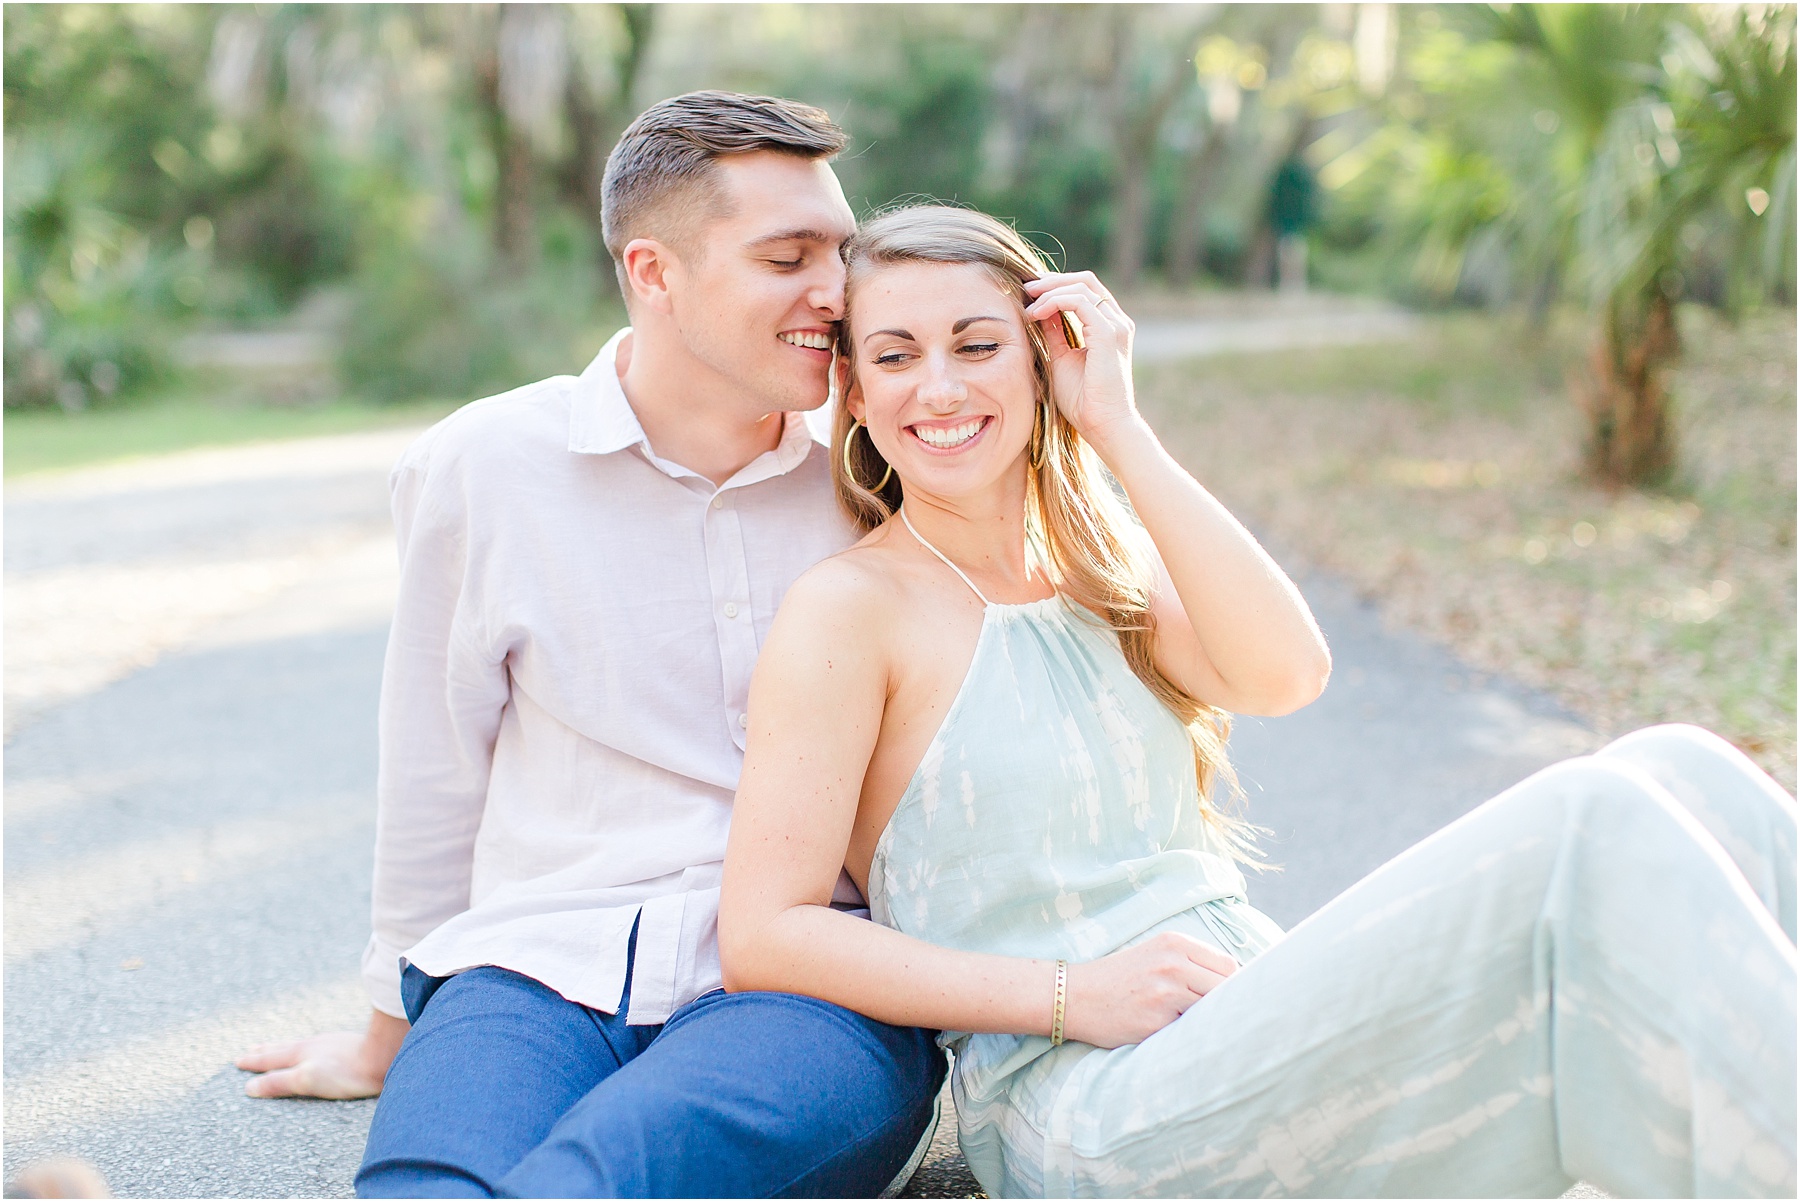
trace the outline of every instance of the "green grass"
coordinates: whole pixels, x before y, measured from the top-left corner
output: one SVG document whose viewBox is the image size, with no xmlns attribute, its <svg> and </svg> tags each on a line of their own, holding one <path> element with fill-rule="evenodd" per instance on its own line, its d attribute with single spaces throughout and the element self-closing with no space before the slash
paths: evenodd
<svg viewBox="0 0 1800 1202">
<path fill-rule="evenodd" d="M 433 400 L 386 404 L 342 400 L 321 404 L 261 406 L 223 401 L 211 396 L 175 394 L 71 414 L 56 410 L 7 410 L 4 417 L 4 473 L 7 478 L 195 448 L 344 433 L 432 422 L 454 410 L 458 403 Z"/>
</svg>

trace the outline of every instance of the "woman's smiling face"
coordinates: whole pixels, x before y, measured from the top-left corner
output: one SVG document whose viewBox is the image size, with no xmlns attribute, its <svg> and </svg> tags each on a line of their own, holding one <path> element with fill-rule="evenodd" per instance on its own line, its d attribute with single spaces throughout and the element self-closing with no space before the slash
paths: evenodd
<svg viewBox="0 0 1800 1202">
<path fill-rule="evenodd" d="M 876 447 L 908 487 L 944 497 L 966 495 L 989 485 L 1023 463 L 1035 419 L 1036 395 L 1033 352 L 1019 301 L 981 265 L 911 262 L 881 267 L 858 282 L 854 290 L 851 351 L 854 383 L 845 400 L 852 415 L 865 422 Z"/>
</svg>

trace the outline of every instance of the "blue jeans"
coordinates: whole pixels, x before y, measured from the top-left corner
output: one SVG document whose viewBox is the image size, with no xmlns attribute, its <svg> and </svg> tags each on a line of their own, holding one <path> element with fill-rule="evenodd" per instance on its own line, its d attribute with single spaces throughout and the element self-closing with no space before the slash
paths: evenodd
<svg viewBox="0 0 1800 1202">
<path fill-rule="evenodd" d="M 570 1002 L 532 978 L 487 966 L 442 979 L 408 968 L 402 988 L 413 1025 L 387 1077 L 355 1184 L 361 1197 L 871 1197 L 882 1191 L 905 1164 L 926 1126 L 946 1068 L 930 1032 L 890 1026 L 816 999 L 777 993 L 709 993 L 681 1008 L 662 1026 L 626 1026 L 626 1003 L 615 1016 Z"/>
</svg>

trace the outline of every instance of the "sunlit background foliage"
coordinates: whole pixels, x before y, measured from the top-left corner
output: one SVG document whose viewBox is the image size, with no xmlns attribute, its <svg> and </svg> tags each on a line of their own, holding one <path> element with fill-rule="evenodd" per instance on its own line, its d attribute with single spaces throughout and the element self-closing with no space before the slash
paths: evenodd
<svg viewBox="0 0 1800 1202">
<path fill-rule="evenodd" d="M 7 406 L 115 405 L 171 372 L 171 347 L 191 330 L 299 322 L 330 329 L 343 387 L 364 398 L 459 397 L 578 366 L 621 312 L 599 235 L 598 182 L 605 154 L 629 117 L 646 103 L 699 86 L 769 91 L 824 104 L 854 135 L 838 169 L 859 211 L 923 193 L 988 208 L 1122 289 L 1267 286 L 1275 271 L 1270 189 L 1297 162 L 1318 185 L 1317 219 L 1306 232 L 1314 285 L 1430 306 L 1512 307 L 1537 318 L 1571 305 L 1591 315 L 1595 353 L 1576 391 L 1590 417 L 1590 463 L 1604 477 L 1653 479 L 1672 453 L 1660 429 L 1660 367 L 1679 351 L 1668 314 L 1679 299 L 1731 312 L 1794 300 L 1794 9 L 1788 6 L 1608 5 L 835 5 L 113 6 L 22 4 L 5 9 L 5 377 Z"/>
</svg>

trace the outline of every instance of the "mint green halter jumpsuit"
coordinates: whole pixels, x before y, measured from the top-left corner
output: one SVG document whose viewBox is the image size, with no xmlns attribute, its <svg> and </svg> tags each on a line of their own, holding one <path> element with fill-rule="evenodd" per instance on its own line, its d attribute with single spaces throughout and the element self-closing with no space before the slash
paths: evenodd
<svg viewBox="0 0 1800 1202">
<path fill-rule="evenodd" d="M 1794 801 L 1731 746 L 1695 727 L 1656 727 L 1533 776 L 1377 870 L 1287 935 L 1248 903 L 1244 879 L 1201 817 L 1192 747 L 1181 724 L 1132 673 L 1108 624 L 1060 597 L 1020 605 L 990 604 L 959 567 L 919 538 L 984 601 L 983 625 L 965 680 L 877 844 L 868 880 L 874 919 L 933 944 L 1009 956 L 1088 961 L 1169 930 L 1183 932 L 1233 954 L 1244 967 L 1144 1043 L 1109 1050 L 1033 1036 L 946 1032 L 963 1153 L 986 1191 L 997 1196 L 1555 1196 L 1581 1178 L 1619 1195 L 1795 1195 Z"/>
</svg>

